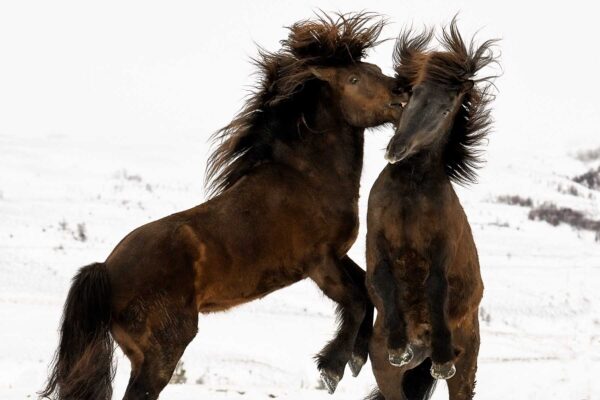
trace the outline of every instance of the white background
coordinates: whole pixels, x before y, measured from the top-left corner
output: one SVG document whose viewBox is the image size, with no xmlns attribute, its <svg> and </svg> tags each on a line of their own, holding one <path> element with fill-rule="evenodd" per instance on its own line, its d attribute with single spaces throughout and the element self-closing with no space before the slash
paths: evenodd
<svg viewBox="0 0 600 400">
<path fill-rule="evenodd" d="M 570 178 L 596 166 L 598 162 L 581 163 L 575 153 L 600 147 L 600 78 L 598 9 L 589 1 L 552 2 L 420 1 L 342 1 L 92 2 L 4 1 L 0 4 L 0 321 L 0 398 L 14 400 L 32 396 L 42 386 L 48 362 L 57 341 L 56 330 L 69 280 L 79 266 L 104 259 L 121 237 L 138 225 L 201 202 L 209 135 L 232 119 L 254 81 L 250 61 L 258 44 L 273 51 L 287 34 L 284 27 L 311 16 L 315 9 L 348 11 L 368 9 L 390 17 L 382 38 L 394 38 L 403 26 L 444 25 L 460 10 L 459 27 L 466 38 L 478 31 L 478 39 L 500 38 L 502 75 L 496 82 L 499 91 L 494 106 L 495 130 L 490 139 L 479 185 L 459 190 L 479 247 L 486 291 L 482 306 L 490 321 L 483 323 L 478 392 L 485 399 L 600 399 L 597 377 L 600 370 L 600 245 L 591 233 L 527 220 L 527 209 L 493 203 L 498 195 L 519 194 L 539 204 L 548 201 L 585 212 L 591 218 L 600 219 L 600 194 L 571 182 Z M 188 384 L 168 386 L 162 398 L 264 399 L 271 393 L 280 398 L 329 398 L 317 385 L 318 375 L 310 358 L 330 336 L 334 328 L 333 305 L 310 283 L 300 283 L 262 300 L 223 314 L 201 317 L 200 332 L 184 356 Z M 392 132 L 381 130 L 367 133 L 361 214 L 372 181 L 384 165 L 382 150 Z M 369 365 L 356 380 L 347 373 L 333 399 L 362 398 L 374 384 Z M 381 44 L 368 58 L 390 74 L 393 40 Z M 120 356 L 115 399 L 122 394 L 130 367 Z M 363 264 L 363 230 L 351 255 Z M 87 242 L 74 239 L 77 224 L 85 224 Z M 435 398 L 444 398 L 446 388 L 441 384 Z M 574 184 L 577 196 L 564 192 Z"/>
</svg>

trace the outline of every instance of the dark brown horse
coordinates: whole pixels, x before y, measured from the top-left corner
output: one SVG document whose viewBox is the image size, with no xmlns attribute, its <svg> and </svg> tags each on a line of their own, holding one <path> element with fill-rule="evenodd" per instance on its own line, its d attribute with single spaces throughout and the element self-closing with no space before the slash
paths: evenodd
<svg viewBox="0 0 600 400">
<path fill-rule="evenodd" d="M 292 26 L 287 40 L 282 41 L 282 49 L 274 53 L 261 52 L 257 61 L 262 77 L 257 90 L 241 113 L 217 135 L 221 143 L 209 160 L 209 176 L 212 180 L 213 197 L 207 202 L 140 227 L 125 237 L 104 262 L 83 267 L 74 279 L 64 309 L 60 343 L 48 385 L 40 395 L 65 400 L 105 400 L 111 397 L 113 338 L 131 361 L 132 371 L 124 399 L 156 399 L 169 380 L 180 357 L 197 332 L 198 313 L 222 311 L 259 298 L 308 277 L 315 281 L 327 296 L 338 304 L 340 326 L 336 336 L 316 357 L 321 374 L 333 392 L 349 360 L 355 375 L 366 361 L 373 313 L 364 284 L 364 271 L 346 255 L 357 235 L 359 183 L 363 156 L 363 130 L 399 119 L 402 99 L 395 93 L 395 81 L 374 65 L 362 62 L 366 50 L 375 45 L 383 23 L 367 13 L 303 21 Z"/>
<path fill-rule="evenodd" d="M 477 147 L 487 134 L 490 124 L 488 85 L 474 79 L 475 73 L 495 60 L 488 41 L 479 47 L 465 45 L 453 20 L 449 28 L 443 30 L 441 41 L 444 51 L 428 51 L 427 47 L 432 37 L 432 30 L 412 37 L 409 30 L 398 39 L 395 57 L 397 77 L 400 86 L 412 94 L 387 149 L 386 158 L 389 163 L 379 176 L 370 192 L 368 212 L 367 261 L 367 287 L 378 312 L 370 352 L 374 373 L 380 389 L 370 399 L 409 400 L 430 398 L 436 379 L 448 379 L 450 400 L 469 399 L 473 397 L 479 342 L 478 308 L 483 292 L 477 253 L 469 223 L 451 183 L 472 183 L 479 160 Z"/>
</svg>

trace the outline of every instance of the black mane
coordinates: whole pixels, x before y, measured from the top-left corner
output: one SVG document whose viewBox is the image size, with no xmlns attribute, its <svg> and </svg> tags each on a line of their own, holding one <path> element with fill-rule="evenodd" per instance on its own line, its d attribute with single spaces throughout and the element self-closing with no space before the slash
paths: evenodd
<svg viewBox="0 0 600 400">
<path fill-rule="evenodd" d="M 461 36 L 454 17 L 449 27 L 443 29 L 440 41 L 444 51 L 432 51 L 427 48 L 432 37 L 432 30 L 413 36 L 410 30 L 403 32 L 397 41 L 394 57 L 396 76 L 400 85 L 407 88 L 423 81 L 428 81 L 451 87 L 460 86 L 470 80 L 474 85 L 464 96 L 462 105 L 456 116 L 443 153 L 446 172 L 452 181 L 461 184 L 475 183 L 477 176 L 476 170 L 482 165 L 481 146 L 490 131 L 493 121 L 491 117 L 490 103 L 494 98 L 492 92 L 494 76 L 475 79 L 476 74 L 483 68 L 498 61 L 493 51 L 493 47 L 498 40 L 489 40 L 477 47 L 472 40 L 467 48 Z"/>
<path fill-rule="evenodd" d="M 309 68 L 321 66 L 342 66 L 356 63 L 364 57 L 367 50 L 377 44 L 377 39 L 385 23 L 375 14 L 362 12 L 354 14 L 335 14 L 335 18 L 326 14 L 317 15 L 315 19 L 300 21 L 288 28 L 290 32 L 288 38 L 281 41 L 282 48 L 276 52 L 269 52 L 261 48 L 257 57 L 253 60 L 259 71 L 259 80 L 256 88 L 239 114 L 226 126 L 215 133 L 212 138 L 220 144 L 208 159 L 206 180 L 209 194 L 216 195 L 229 188 L 256 166 L 270 159 L 273 140 L 292 140 L 297 138 L 299 125 L 306 123 L 303 107 L 316 93 L 316 81 Z"/>
</svg>

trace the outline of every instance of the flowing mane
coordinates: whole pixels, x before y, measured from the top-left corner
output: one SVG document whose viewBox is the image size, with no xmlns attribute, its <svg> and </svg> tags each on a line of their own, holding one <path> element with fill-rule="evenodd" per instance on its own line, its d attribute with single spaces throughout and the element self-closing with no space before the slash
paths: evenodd
<svg viewBox="0 0 600 400">
<path fill-rule="evenodd" d="M 281 42 L 281 49 L 273 53 L 260 48 L 257 57 L 253 60 L 258 70 L 259 79 L 256 87 L 243 108 L 229 124 L 215 133 L 212 138 L 219 145 L 208 159 L 206 181 L 209 195 L 216 195 L 229 188 L 256 166 L 270 159 L 274 140 L 294 140 L 298 138 L 300 125 L 307 123 L 301 105 L 316 94 L 316 81 L 309 68 L 323 66 L 341 66 L 353 64 L 363 59 L 367 50 L 375 46 L 385 22 L 376 14 L 363 12 L 352 14 L 318 14 L 315 19 L 300 21 L 289 27 L 289 37 Z"/>
<path fill-rule="evenodd" d="M 455 17 L 449 26 L 443 29 L 439 39 L 444 51 L 432 51 L 427 48 L 433 36 L 433 31 L 429 30 L 414 36 L 410 29 L 402 32 L 397 42 L 394 54 L 394 61 L 396 76 L 400 85 L 407 89 L 425 80 L 452 87 L 459 87 L 469 81 L 473 83 L 472 88 L 464 95 L 462 105 L 455 118 L 453 126 L 444 149 L 444 159 L 446 172 L 453 182 L 461 184 L 475 183 L 477 177 L 476 170 L 482 165 L 481 146 L 491 129 L 492 122 L 490 104 L 494 97 L 492 93 L 494 76 L 473 79 L 481 69 L 491 64 L 497 63 L 497 58 L 492 49 L 498 40 L 489 40 L 477 47 L 473 41 L 467 47 L 457 28 Z"/>
</svg>

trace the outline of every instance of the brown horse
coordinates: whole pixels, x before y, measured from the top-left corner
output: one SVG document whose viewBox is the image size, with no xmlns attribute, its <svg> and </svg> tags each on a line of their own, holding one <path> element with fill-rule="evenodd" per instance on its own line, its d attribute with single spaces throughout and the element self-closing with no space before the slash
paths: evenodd
<svg viewBox="0 0 600 400">
<path fill-rule="evenodd" d="M 395 92 L 395 80 L 382 74 L 377 66 L 360 61 L 367 50 L 375 45 L 384 22 L 365 13 L 352 15 L 324 16 L 294 24 L 278 53 L 261 51 L 257 61 L 262 77 L 257 90 L 241 113 L 217 135 L 221 143 L 209 160 L 209 176 L 212 180 L 213 197 L 203 204 L 144 225 L 126 236 L 104 262 L 83 267 L 74 279 L 64 309 L 60 342 L 49 381 L 41 396 L 60 399 L 105 400 L 111 397 L 113 337 L 130 360 L 132 369 L 124 400 L 157 399 L 184 351 L 197 332 L 198 313 L 222 311 L 259 298 L 308 277 L 315 281 L 327 296 L 337 303 L 341 326 L 334 339 L 317 355 L 318 366 L 330 390 L 334 390 L 349 360 L 355 375 L 366 361 L 373 313 L 364 284 L 364 271 L 346 255 L 357 235 L 359 181 L 361 176 L 364 129 L 398 120 L 403 99 Z"/>
<path fill-rule="evenodd" d="M 473 183 L 480 158 L 476 148 L 488 133 L 491 121 L 490 117 L 488 87 L 473 79 L 478 70 L 495 61 L 490 47 L 495 41 L 489 41 L 478 47 L 465 45 L 453 20 L 449 28 L 443 30 L 441 39 L 444 51 L 428 51 L 427 47 L 433 35 L 432 30 L 413 37 L 408 30 L 398 40 L 395 55 L 397 78 L 400 86 L 412 94 L 385 154 L 389 163 L 379 176 L 370 192 L 368 211 L 367 258 L 367 287 L 378 312 L 370 348 L 373 369 L 379 388 L 370 399 L 411 400 L 430 398 L 436 379 L 448 379 L 450 400 L 469 399 L 473 397 L 479 342 L 478 309 L 483 291 L 477 252 L 469 224 L 451 183 Z"/>
</svg>

